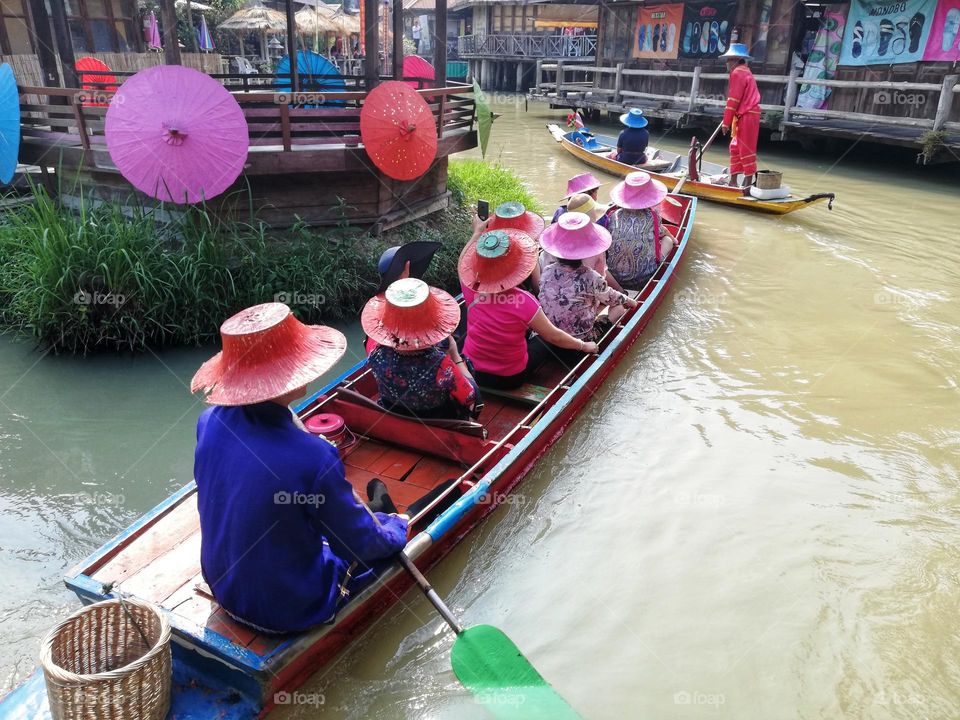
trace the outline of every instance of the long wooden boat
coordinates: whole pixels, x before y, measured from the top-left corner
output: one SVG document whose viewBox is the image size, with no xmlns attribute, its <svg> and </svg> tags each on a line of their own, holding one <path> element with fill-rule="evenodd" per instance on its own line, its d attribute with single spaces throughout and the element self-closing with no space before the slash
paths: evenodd
<svg viewBox="0 0 960 720">
<path fill-rule="evenodd" d="M 378 405 L 376 383 L 364 360 L 296 408 L 303 420 L 318 412 L 333 412 L 343 417 L 357 440 L 348 450 L 341 448 L 347 479 L 362 493 L 371 477 L 383 479 L 400 510 L 427 491 L 454 477 L 462 495 L 430 523 L 421 515 L 413 518 L 406 552 L 424 571 L 436 563 L 509 494 L 575 418 L 639 336 L 666 295 L 689 245 L 698 200 L 688 196 L 674 196 L 678 204 L 662 204 L 663 219 L 680 242 L 637 296 L 639 302 L 602 338 L 599 355 L 585 356 L 571 369 L 553 360 L 538 371 L 538 385 L 528 385 L 509 393 L 485 396 L 485 407 L 477 422 L 417 420 L 387 412 Z M 213 599 L 200 573 L 200 532 L 195 483 L 188 484 L 72 569 L 64 580 L 85 604 L 122 594 L 159 604 L 173 626 L 174 675 L 171 720 L 262 718 L 278 705 L 297 702 L 296 689 L 330 662 L 404 594 L 411 584 L 408 575 L 394 568 L 382 572 L 378 581 L 352 599 L 332 623 L 303 633 L 283 636 L 264 635 L 233 621 Z M 39 670 L 0 702 L 0 720 L 50 718 L 42 675 Z M 269 578 L 251 578 L 251 582 L 269 582 Z"/>
<path fill-rule="evenodd" d="M 578 131 L 566 132 L 555 124 L 548 124 L 547 129 L 564 150 L 588 165 L 613 175 L 622 177 L 638 169 L 645 170 L 672 190 L 685 174 L 688 163 L 687 157 L 662 149 L 648 148 L 648 163 L 636 167 L 612 159 L 608 156 L 616 147 L 616 139 L 605 135 L 594 135 L 586 144 Z M 745 196 L 741 189 L 716 182 L 718 178 L 727 176 L 727 168 L 718 164 L 702 161 L 700 181 L 687 180 L 682 187 L 683 193 L 733 207 L 770 214 L 783 215 L 826 201 L 830 209 L 836 196 L 832 193 L 822 193 L 801 197 L 791 196 L 776 200 L 763 200 Z"/>
</svg>

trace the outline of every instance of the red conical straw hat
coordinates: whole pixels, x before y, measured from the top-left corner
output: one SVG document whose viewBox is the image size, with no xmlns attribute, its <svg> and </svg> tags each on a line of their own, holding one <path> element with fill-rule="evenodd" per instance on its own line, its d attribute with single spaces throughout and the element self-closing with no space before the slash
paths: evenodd
<svg viewBox="0 0 960 720">
<path fill-rule="evenodd" d="M 225 321 L 220 328 L 223 350 L 203 364 L 192 380 L 191 392 L 204 391 L 207 403 L 225 406 L 249 405 L 270 400 L 302 387 L 317 379 L 333 366 L 346 350 L 346 338 L 338 330 L 324 326 L 307 326 L 296 319 L 289 307 L 281 303 L 266 303 L 245 309 Z"/>
<path fill-rule="evenodd" d="M 384 293 L 375 296 L 366 303 L 361 315 L 361 324 L 367 335 L 379 344 L 401 350 L 415 350 L 433 346 L 448 338 L 460 321 L 460 311 L 457 301 L 450 295 L 442 290 L 429 286 L 419 278 L 404 278 L 391 283 Z"/>
<path fill-rule="evenodd" d="M 535 240 L 539 238 L 545 227 L 546 223 L 543 217 L 536 213 L 526 210 L 525 206 L 518 202 L 505 202 L 496 208 L 494 216 L 487 225 L 487 230 L 506 229 L 511 228 L 523 231 Z"/>
<path fill-rule="evenodd" d="M 486 232 L 467 244 L 460 256 L 458 269 L 461 282 L 475 292 L 486 293 L 497 293 L 517 286 L 529 276 L 537 262 L 538 250 L 537 244 L 530 235 L 515 229 L 501 229 Z"/>
</svg>

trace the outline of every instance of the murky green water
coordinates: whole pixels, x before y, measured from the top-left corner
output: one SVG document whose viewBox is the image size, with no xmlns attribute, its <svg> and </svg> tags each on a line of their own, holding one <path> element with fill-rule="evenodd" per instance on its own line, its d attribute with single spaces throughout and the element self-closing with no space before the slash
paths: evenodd
<svg viewBox="0 0 960 720">
<path fill-rule="evenodd" d="M 586 718 L 954 718 L 960 715 L 960 549 L 960 411 L 957 300 L 960 293 L 960 217 L 955 172 L 884 166 L 881 151 L 835 159 L 761 146 L 761 164 L 782 169 L 785 182 L 802 192 L 837 192 L 835 211 L 817 208 L 776 220 L 702 204 L 692 248 L 672 292 L 632 353 L 516 496 L 432 573 L 433 582 L 467 624 L 490 623 L 503 628 Z M 2 340 L 0 344 L 0 567 L 7 581 L 0 593 L 0 663 L 11 678 L 32 668 L 41 632 L 76 604 L 57 584 L 62 571 L 190 477 L 196 404 L 184 386 L 206 352 L 186 351 L 128 360 L 43 358 L 27 346 Z M 487 717 L 449 672 L 450 637 L 423 598 L 410 594 L 330 670 L 310 682 L 323 717 L 449 719 Z M 542 127 L 563 112 L 501 103 L 491 156 L 520 171 L 549 205 L 580 166 L 561 152 Z M 302 705 L 282 716 L 317 717 L 316 705 Z M 688 141 L 680 135 L 657 143 L 680 151 Z"/>
</svg>

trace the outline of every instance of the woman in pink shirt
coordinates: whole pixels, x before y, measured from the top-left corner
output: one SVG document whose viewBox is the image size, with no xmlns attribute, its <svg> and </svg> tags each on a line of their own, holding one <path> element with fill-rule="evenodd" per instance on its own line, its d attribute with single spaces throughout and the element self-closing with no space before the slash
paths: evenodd
<svg viewBox="0 0 960 720">
<path fill-rule="evenodd" d="M 596 343 L 575 338 L 551 323 L 532 294 L 517 287 L 529 276 L 537 261 L 537 247 L 535 241 L 524 232 L 510 228 L 483 232 L 486 224 L 477 222 L 473 236 L 461 254 L 459 264 L 461 286 L 467 307 L 467 333 L 463 350 L 474 366 L 476 379 L 479 385 L 498 389 L 513 389 L 526 382 L 529 375 L 551 354 L 550 345 L 563 349 L 594 353 L 598 351 Z M 538 336 L 527 341 L 527 330 L 533 330 Z"/>
</svg>

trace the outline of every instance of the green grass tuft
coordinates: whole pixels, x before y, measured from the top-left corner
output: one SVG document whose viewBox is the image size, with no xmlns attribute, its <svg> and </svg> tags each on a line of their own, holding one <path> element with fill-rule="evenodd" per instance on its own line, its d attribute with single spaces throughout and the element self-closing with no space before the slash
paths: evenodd
<svg viewBox="0 0 960 720">
<path fill-rule="evenodd" d="M 511 171 L 498 165 L 490 165 L 478 159 L 451 160 L 449 164 L 448 187 L 458 202 L 472 208 L 479 199 L 489 201 L 491 211 L 504 201 L 519 201 L 529 210 L 542 213 L 543 207 L 519 177 Z"/>
</svg>

